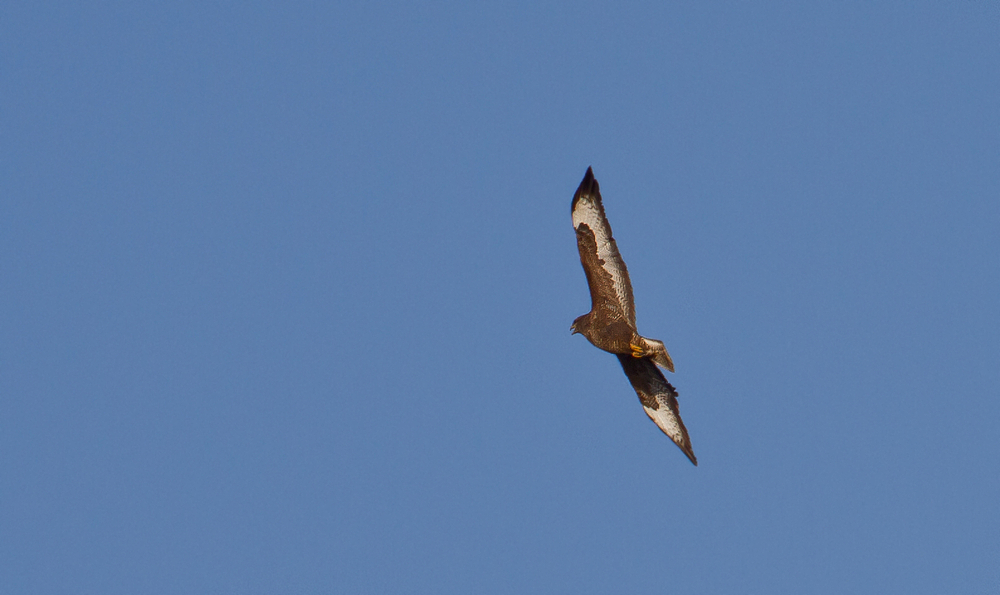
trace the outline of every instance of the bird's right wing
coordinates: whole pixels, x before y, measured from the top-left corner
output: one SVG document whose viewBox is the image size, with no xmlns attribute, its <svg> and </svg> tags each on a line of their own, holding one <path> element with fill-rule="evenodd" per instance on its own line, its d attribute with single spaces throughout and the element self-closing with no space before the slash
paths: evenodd
<svg viewBox="0 0 1000 595">
<path fill-rule="evenodd" d="M 615 311 L 634 329 L 636 324 L 633 294 L 627 268 L 619 252 L 603 208 L 599 187 L 590 167 L 574 196 L 571 207 L 573 224 L 576 231 L 581 261 L 588 280 L 594 309 L 607 308 Z"/>
<path fill-rule="evenodd" d="M 693 452 L 689 436 L 680 416 L 677 398 L 678 393 L 649 358 L 636 358 L 629 355 L 618 354 L 617 356 L 628 378 L 639 397 L 645 412 L 656 425 L 680 448 L 693 464 L 697 466 L 697 460 Z"/>
</svg>

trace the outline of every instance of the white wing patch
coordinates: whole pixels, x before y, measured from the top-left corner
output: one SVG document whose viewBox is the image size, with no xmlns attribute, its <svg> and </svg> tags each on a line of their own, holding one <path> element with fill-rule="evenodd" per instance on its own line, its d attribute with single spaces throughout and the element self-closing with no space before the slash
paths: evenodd
<svg viewBox="0 0 1000 595">
<path fill-rule="evenodd" d="M 685 437 L 677 417 L 666 402 L 657 395 L 657 400 L 659 405 L 659 409 L 652 409 L 644 405 L 643 408 L 647 415 L 669 438 L 679 445 L 685 442 Z"/>
<path fill-rule="evenodd" d="M 630 300 L 631 289 L 628 274 L 615 242 L 612 236 L 610 226 L 603 212 L 603 208 L 592 195 L 582 195 L 578 200 L 572 214 L 574 228 L 579 228 L 580 224 L 586 224 L 594 233 L 599 257 L 603 262 L 602 267 L 611 277 L 615 291 L 627 320 L 634 326 L 635 322 L 634 306 Z"/>
</svg>

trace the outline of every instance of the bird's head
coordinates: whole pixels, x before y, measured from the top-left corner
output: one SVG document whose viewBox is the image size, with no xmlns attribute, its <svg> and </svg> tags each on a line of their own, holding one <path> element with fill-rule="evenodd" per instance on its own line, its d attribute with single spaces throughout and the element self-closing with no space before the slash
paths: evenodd
<svg viewBox="0 0 1000 595">
<path fill-rule="evenodd" d="M 589 319 L 588 315 L 583 315 L 574 320 L 571 326 L 571 334 L 580 334 L 585 330 L 589 328 Z"/>
</svg>

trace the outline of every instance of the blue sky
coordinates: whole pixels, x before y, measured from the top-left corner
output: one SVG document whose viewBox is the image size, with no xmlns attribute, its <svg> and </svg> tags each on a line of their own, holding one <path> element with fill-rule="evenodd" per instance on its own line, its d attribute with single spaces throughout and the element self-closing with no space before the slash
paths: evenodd
<svg viewBox="0 0 1000 595">
<path fill-rule="evenodd" d="M 1000 14 L 993 3 L 419 3 L 14 3 L 0 7 L 0 567 L 7 593 L 996 593 L 1000 580 Z M 635 290 L 640 333 L 664 340 L 677 366 L 672 381 L 700 464 L 696 469 L 647 418 L 615 359 L 568 330 L 590 303 L 570 221 L 569 202 L 588 165 L 593 167 Z"/>
</svg>

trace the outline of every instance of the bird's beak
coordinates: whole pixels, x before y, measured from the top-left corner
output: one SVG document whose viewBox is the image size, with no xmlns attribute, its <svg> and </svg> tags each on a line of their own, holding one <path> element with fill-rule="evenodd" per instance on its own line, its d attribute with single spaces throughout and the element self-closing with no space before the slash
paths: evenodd
<svg viewBox="0 0 1000 595">
<path fill-rule="evenodd" d="M 577 334 L 578 332 L 574 323 L 571 326 L 571 334 Z"/>
</svg>

